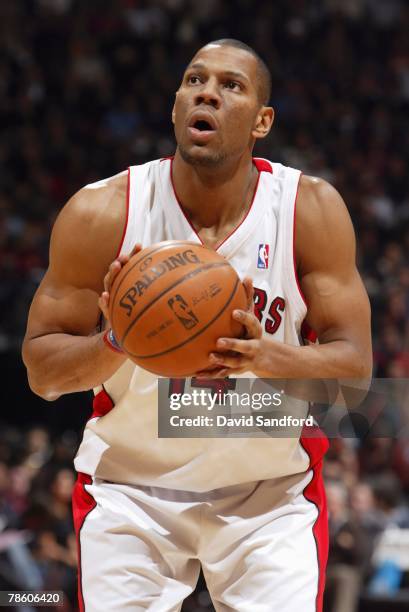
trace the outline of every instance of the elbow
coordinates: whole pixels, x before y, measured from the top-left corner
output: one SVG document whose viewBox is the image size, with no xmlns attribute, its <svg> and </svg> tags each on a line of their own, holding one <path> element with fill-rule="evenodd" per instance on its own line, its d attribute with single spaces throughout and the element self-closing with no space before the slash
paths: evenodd
<svg viewBox="0 0 409 612">
<path fill-rule="evenodd" d="M 362 353 L 357 353 L 355 359 L 351 361 L 352 371 L 352 377 L 360 379 L 371 379 L 373 371 L 373 361 L 372 354 L 362 355 Z"/>
<path fill-rule="evenodd" d="M 28 380 L 29 386 L 32 392 L 36 395 L 49 402 L 53 401 L 59 398 L 60 394 L 56 390 L 52 388 L 48 385 L 41 382 L 37 379 L 28 371 Z"/>
<path fill-rule="evenodd" d="M 31 353 L 27 342 L 23 343 L 22 358 L 27 370 L 27 377 L 30 390 L 36 395 L 47 401 L 55 401 L 60 395 L 49 383 L 43 373 L 36 366 L 37 361 Z"/>
<path fill-rule="evenodd" d="M 44 400 L 51 402 L 57 400 L 61 395 L 54 391 L 54 390 L 43 388 L 39 388 L 39 389 L 35 391 L 32 389 L 34 393 L 40 397 Z"/>
</svg>

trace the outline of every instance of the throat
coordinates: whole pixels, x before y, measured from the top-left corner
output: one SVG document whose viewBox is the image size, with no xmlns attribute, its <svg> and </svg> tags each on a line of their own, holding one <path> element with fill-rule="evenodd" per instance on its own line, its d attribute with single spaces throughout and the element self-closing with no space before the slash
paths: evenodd
<svg viewBox="0 0 409 612">
<path fill-rule="evenodd" d="M 195 210 L 184 210 L 185 215 L 196 232 L 203 244 L 209 248 L 215 249 L 229 237 L 242 223 L 247 216 L 252 205 L 258 181 L 258 173 L 253 184 L 252 180 L 249 189 L 245 196 L 245 199 L 240 206 L 233 208 L 221 205 L 213 210 L 207 210 L 205 215 L 197 214 Z"/>
<path fill-rule="evenodd" d="M 201 175 L 183 163 L 177 164 L 179 160 L 176 154 L 175 162 L 171 167 L 171 175 L 175 196 L 185 216 L 204 245 L 214 249 L 219 245 L 240 226 L 250 210 L 256 192 L 259 175 L 257 168 L 251 161 L 243 167 L 239 167 L 222 181 L 213 184 L 203 179 Z"/>
</svg>

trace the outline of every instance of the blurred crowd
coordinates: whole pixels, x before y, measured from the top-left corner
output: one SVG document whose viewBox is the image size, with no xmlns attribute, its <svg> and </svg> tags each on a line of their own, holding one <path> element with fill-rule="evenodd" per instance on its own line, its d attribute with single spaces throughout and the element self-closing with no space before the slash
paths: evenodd
<svg viewBox="0 0 409 612">
<path fill-rule="evenodd" d="M 109 176 L 129 166 L 173 153 L 174 145 L 170 115 L 175 91 L 186 64 L 201 44 L 222 37 L 236 37 L 253 46 L 264 58 L 273 72 L 272 104 L 277 114 L 272 136 L 255 150 L 257 155 L 287 164 L 332 181 L 345 199 L 356 230 L 358 264 L 372 303 L 375 376 L 400 378 L 409 377 L 409 114 L 409 4 L 403 0 L 257 0 L 103 0 L 23 0 L 0 3 L 0 196 L 0 352 L 8 354 L 20 349 L 30 299 L 47 266 L 49 234 L 56 216 L 67 199 L 84 184 Z M 330 514 L 331 546 L 326 607 L 332 612 L 353 612 L 360 592 L 377 593 L 405 586 L 404 563 L 390 567 L 387 553 L 397 528 L 401 539 L 409 525 L 407 502 L 409 491 L 409 445 L 390 436 L 359 441 L 333 440 L 325 468 Z M 51 441 L 48 429 L 34 428 L 23 432 L 4 426 L 0 438 L 0 579 L 9 589 L 17 575 L 32 582 L 30 588 L 62 588 L 67 594 L 67 611 L 75 603 L 75 541 L 72 534 L 70 499 L 74 478 L 71 461 L 78 441 L 76 433 L 66 432 Z M 205 590 L 201 589 L 185 604 L 186 611 L 211 609 Z"/>
<path fill-rule="evenodd" d="M 42 427 L 33 427 L 24 432 L 2 424 L 0 438 L 0 590 L 62 590 L 65 595 L 65 605 L 56 609 L 66 612 L 76 610 L 77 566 L 77 551 L 72 519 L 71 499 L 75 478 L 72 463 L 78 441 L 77 435 L 70 430 L 51 441 L 50 432 Z"/>
</svg>

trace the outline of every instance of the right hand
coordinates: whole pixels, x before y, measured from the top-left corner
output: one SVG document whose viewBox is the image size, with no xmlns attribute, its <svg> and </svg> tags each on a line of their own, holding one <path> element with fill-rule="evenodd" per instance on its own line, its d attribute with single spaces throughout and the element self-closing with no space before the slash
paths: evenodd
<svg viewBox="0 0 409 612">
<path fill-rule="evenodd" d="M 142 250 L 142 244 L 136 244 L 129 255 L 121 255 L 110 264 L 108 271 L 104 278 L 104 289 L 98 300 L 99 307 L 102 312 L 105 319 L 108 323 L 110 327 L 109 316 L 109 307 L 110 291 L 114 280 L 124 265 L 127 264 L 131 257 Z"/>
</svg>

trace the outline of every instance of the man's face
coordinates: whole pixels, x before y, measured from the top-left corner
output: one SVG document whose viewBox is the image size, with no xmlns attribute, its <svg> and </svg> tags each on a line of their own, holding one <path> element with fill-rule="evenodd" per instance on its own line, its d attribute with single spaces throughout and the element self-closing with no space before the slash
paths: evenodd
<svg viewBox="0 0 409 612">
<path fill-rule="evenodd" d="M 187 68 L 177 94 L 172 116 L 178 148 L 184 161 L 193 165 L 214 166 L 230 158 L 239 156 L 247 150 L 251 150 L 254 143 L 254 130 L 259 112 L 262 106 L 258 98 L 257 81 L 257 61 L 252 55 L 243 50 L 228 46 L 208 45 L 196 54 Z"/>
</svg>

